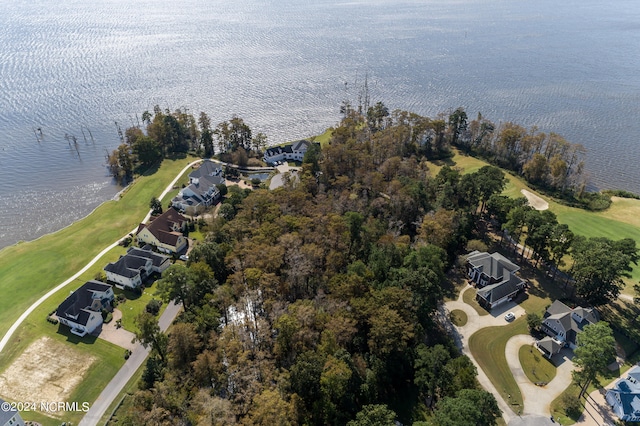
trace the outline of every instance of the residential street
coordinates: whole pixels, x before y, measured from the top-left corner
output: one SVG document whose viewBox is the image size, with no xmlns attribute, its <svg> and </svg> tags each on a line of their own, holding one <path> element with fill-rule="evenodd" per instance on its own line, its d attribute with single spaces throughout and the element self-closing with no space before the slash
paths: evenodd
<svg viewBox="0 0 640 426">
<path fill-rule="evenodd" d="M 136 343 L 131 355 L 120 370 L 109 383 L 90 408 L 79 424 L 81 426 L 90 426 L 97 425 L 101 418 L 120 392 L 138 369 L 145 361 L 151 349 L 145 349 L 140 343 Z M 166 331 L 180 311 L 181 306 L 171 302 L 167 307 L 159 320 L 159 324 L 162 331 Z"/>
</svg>

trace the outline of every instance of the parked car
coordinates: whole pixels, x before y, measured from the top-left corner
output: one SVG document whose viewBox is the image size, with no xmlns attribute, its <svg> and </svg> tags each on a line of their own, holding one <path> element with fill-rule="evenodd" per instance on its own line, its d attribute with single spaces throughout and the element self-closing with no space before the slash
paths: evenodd
<svg viewBox="0 0 640 426">
<path fill-rule="evenodd" d="M 504 318 L 505 318 L 506 321 L 513 321 L 515 318 L 515 314 L 512 312 L 510 312 L 506 314 Z"/>
<path fill-rule="evenodd" d="M 180 261 L 181 260 L 184 261 L 188 261 L 189 258 L 188 255 L 183 255 L 185 254 L 179 256 Z"/>
</svg>

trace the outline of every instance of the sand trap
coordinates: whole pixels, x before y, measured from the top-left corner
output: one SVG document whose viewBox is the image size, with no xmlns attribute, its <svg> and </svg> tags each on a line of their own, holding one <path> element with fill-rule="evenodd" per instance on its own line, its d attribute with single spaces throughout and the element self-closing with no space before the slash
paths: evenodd
<svg viewBox="0 0 640 426">
<path fill-rule="evenodd" d="M 2 396 L 14 401 L 22 401 L 49 402 L 66 401 L 70 394 L 82 379 L 84 374 L 95 361 L 95 358 L 75 349 L 72 345 L 59 342 L 47 337 L 42 337 L 27 348 L 0 376 L 0 390 Z"/>
<path fill-rule="evenodd" d="M 522 188 L 521 192 L 527 199 L 530 206 L 537 210 L 546 210 L 549 208 L 549 204 L 543 199 L 527 190 L 523 189 Z"/>
</svg>

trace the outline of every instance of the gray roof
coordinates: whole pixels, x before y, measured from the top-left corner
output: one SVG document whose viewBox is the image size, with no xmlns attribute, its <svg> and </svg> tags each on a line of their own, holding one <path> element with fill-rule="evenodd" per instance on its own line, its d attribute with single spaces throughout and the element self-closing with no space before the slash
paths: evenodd
<svg viewBox="0 0 640 426">
<path fill-rule="evenodd" d="M 537 345 L 545 350 L 552 355 L 559 352 L 562 347 L 558 342 L 550 337 L 547 336 L 537 342 Z"/>
<path fill-rule="evenodd" d="M 0 409 L 0 425 L 3 425 L 7 423 L 17 414 L 18 414 L 18 411 L 16 410 L 11 409 L 11 407 L 7 407 L 10 408 L 6 410 L 4 409 Z M 0 405 L 4 406 L 4 404 L 6 401 L 1 398 L 0 399 Z"/>
<path fill-rule="evenodd" d="M 104 268 L 104 270 L 124 277 L 131 278 L 141 274 L 148 261 L 147 257 L 142 257 L 129 254 L 120 257 L 116 262 L 107 264 Z"/>
<path fill-rule="evenodd" d="M 189 178 L 196 178 L 198 179 L 205 176 L 212 176 L 216 175 L 221 174 L 222 168 L 220 164 L 216 162 L 209 160 L 204 160 L 200 165 L 200 167 L 189 174 Z"/>
<path fill-rule="evenodd" d="M 509 274 L 509 278 L 503 281 L 485 287 L 477 291 L 478 295 L 492 304 L 521 288 L 524 281 L 514 274 Z"/>
<path fill-rule="evenodd" d="M 565 332 L 567 340 L 572 343 L 575 343 L 575 339 L 578 333 L 580 333 L 586 325 L 592 324 L 599 321 L 599 314 L 595 309 L 578 307 L 572 309 L 560 301 L 556 299 L 547 309 L 544 315 L 544 319 L 543 323 L 549 321 L 557 321 L 563 328 Z M 571 313 L 575 313 L 583 319 L 580 323 Z M 575 333 L 568 333 L 572 331 Z"/>
<path fill-rule="evenodd" d="M 113 286 L 98 281 L 92 280 L 87 282 L 67 297 L 58 307 L 55 314 L 60 318 L 66 318 L 74 322 L 82 325 L 86 325 L 92 312 L 89 309 L 92 304 L 94 292 L 105 292 Z"/>
<path fill-rule="evenodd" d="M 127 255 L 131 255 L 148 259 L 151 259 L 154 267 L 159 267 L 168 259 L 171 257 L 152 251 L 151 246 L 146 246 L 141 249 L 136 247 L 130 247 L 127 252 Z"/>
<path fill-rule="evenodd" d="M 505 257 L 498 253 L 492 253 L 490 254 L 486 252 L 473 251 L 468 255 L 467 260 L 473 267 L 493 278 L 499 280 L 505 275 L 505 271 L 512 272 L 517 272 L 520 268 Z"/>
</svg>

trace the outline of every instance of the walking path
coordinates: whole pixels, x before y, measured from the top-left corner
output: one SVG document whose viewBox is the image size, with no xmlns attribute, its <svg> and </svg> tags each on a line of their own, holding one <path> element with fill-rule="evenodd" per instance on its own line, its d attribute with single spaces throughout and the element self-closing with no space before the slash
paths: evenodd
<svg viewBox="0 0 640 426">
<path fill-rule="evenodd" d="M 119 241 L 123 238 L 137 230 L 137 225 L 133 230 L 124 235 L 112 244 L 103 250 L 84 267 L 71 277 L 48 292 L 35 302 L 14 322 L 0 342 L 0 352 L 2 352 L 7 343 L 18 328 L 24 321 L 34 310 L 57 292 L 78 278 L 90 268 L 107 253 L 118 245 Z M 196 160 L 185 167 L 167 187 L 158 198 L 161 200 L 173 187 L 177 182 L 180 177 L 185 172 L 194 165 L 203 160 Z M 147 222 L 151 214 L 150 210 L 142 222 Z"/>
<path fill-rule="evenodd" d="M 93 404 L 80 422 L 79 426 L 90 426 L 97 425 L 103 415 L 138 369 L 142 366 L 151 350 L 150 348 L 145 349 L 140 343 L 136 343 L 130 356 L 123 366 L 105 388 Z M 167 307 L 159 320 L 159 325 L 162 332 L 166 331 L 181 309 L 180 305 L 171 302 Z"/>
</svg>

